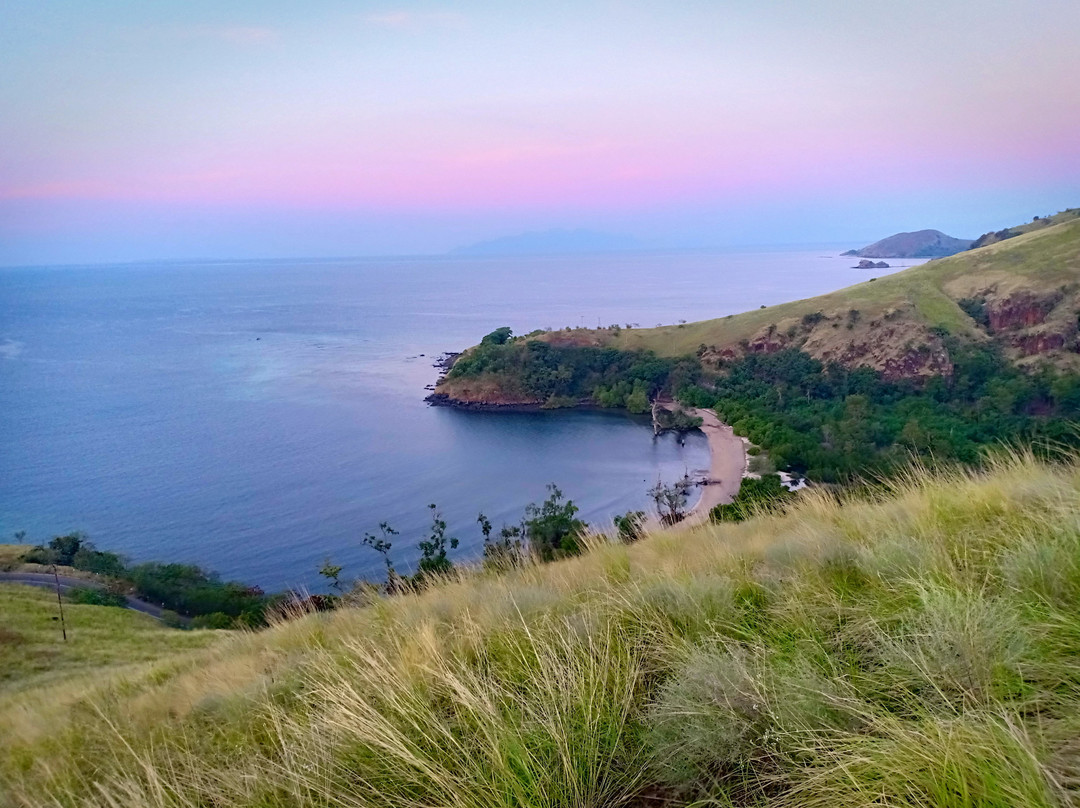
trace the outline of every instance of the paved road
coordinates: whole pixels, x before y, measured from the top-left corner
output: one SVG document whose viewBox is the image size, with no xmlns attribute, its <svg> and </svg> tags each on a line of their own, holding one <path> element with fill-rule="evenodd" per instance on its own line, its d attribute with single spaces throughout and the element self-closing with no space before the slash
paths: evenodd
<svg viewBox="0 0 1080 808">
<path fill-rule="evenodd" d="M 14 583 L 56 589 L 56 578 L 50 573 L 14 572 L 0 572 L 0 583 Z M 59 576 L 59 585 L 62 593 L 77 588 L 106 589 L 105 585 L 95 581 L 81 579 L 64 576 Z M 164 611 L 162 607 L 127 595 L 126 599 L 128 608 L 147 614 L 160 620 Z"/>
</svg>

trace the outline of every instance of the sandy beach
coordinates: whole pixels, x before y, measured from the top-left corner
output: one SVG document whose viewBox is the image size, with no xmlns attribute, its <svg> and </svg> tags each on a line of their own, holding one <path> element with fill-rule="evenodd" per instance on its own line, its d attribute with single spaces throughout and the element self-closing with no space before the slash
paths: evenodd
<svg viewBox="0 0 1080 808">
<path fill-rule="evenodd" d="M 721 422 L 713 411 L 704 409 L 692 409 L 689 414 L 702 418 L 701 430 L 708 439 L 711 459 L 707 484 L 701 486 L 701 496 L 682 524 L 687 525 L 699 524 L 707 520 L 709 511 L 716 505 L 731 502 L 739 490 L 746 464 L 745 446 L 742 438 L 735 436 L 731 427 Z"/>
</svg>

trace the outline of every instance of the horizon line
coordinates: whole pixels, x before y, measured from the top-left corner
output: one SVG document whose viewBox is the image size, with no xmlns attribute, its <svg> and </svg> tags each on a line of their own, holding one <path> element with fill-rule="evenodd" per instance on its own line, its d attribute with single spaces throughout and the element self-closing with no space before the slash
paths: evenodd
<svg viewBox="0 0 1080 808">
<path fill-rule="evenodd" d="M 53 263 L 0 263 L 0 270 L 33 269 L 69 269 L 103 267 L 162 265 L 219 264 L 307 262 L 327 263 L 352 261 L 427 259 L 442 259 L 454 261 L 474 261 L 513 258 L 550 258 L 580 256 L 608 256 L 638 254 L 757 251 L 769 249 L 831 249 L 843 247 L 850 242 L 828 241 L 824 242 L 789 242 L 751 243 L 731 245 L 704 245 L 677 247 L 642 247 L 623 249 L 513 252 L 471 255 L 455 254 L 457 247 L 441 252 L 393 253 L 365 253 L 349 255 L 323 256 L 304 255 L 268 257 L 223 257 L 203 256 L 187 258 L 143 258 L 116 260 L 73 261 Z"/>
</svg>

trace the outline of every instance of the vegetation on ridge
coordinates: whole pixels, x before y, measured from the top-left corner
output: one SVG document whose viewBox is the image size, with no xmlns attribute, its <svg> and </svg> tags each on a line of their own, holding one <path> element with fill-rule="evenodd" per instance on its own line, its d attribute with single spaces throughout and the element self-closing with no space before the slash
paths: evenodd
<svg viewBox="0 0 1080 808">
<path fill-rule="evenodd" d="M 996 460 L 987 472 L 914 472 L 868 499 L 809 493 L 786 514 L 597 546 L 579 558 L 497 574 L 477 571 L 416 594 L 283 622 L 258 633 L 229 636 L 208 650 L 0 699 L 0 798 L 16 806 L 540 806 L 690 805 L 1011 807 L 1075 805 L 1080 789 L 1080 468 L 1018 456 Z"/>
<path fill-rule="evenodd" d="M 1006 228 L 1002 230 L 987 232 L 982 235 L 972 243 L 971 248 L 974 249 L 1001 241 L 1078 218 L 1080 218 L 1080 208 L 1071 208 L 1052 215 L 1042 216 L 1035 216 L 1030 223 Z"/>
<path fill-rule="evenodd" d="M 646 350 L 667 358 L 694 354 L 704 345 L 706 359 L 773 351 L 781 347 L 798 347 L 821 361 L 839 361 L 851 367 L 866 366 L 894 377 L 948 373 L 948 364 L 934 363 L 933 356 L 917 356 L 918 346 L 938 347 L 941 331 L 971 343 L 996 342 L 1008 360 L 1022 364 L 1048 360 L 1064 368 L 1080 369 L 1080 355 L 1075 353 L 1080 296 L 1080 218 L 1062 215 L 1055 223 L 1004 241 L 856 284 L 836 292 L 710 320 L 645 329 L 608 329 L 576 335 L 575 342 L 634 351 Z M 989 330 L 965 314 L 958 301 L 980 297 L 995 310 L 997 325 Z M 558 344 L 567 340 L 559 331 L 543 337 Z"/>
<path fill-rule="evenodd" d="M 795 347 L 824 363 L 837 362 L 850 368 L 867 367 L 893 379 L 951 374 L 951 358 L 942 341 L 945 333 L 966 344 L 995 343 L 1006 360 L 1021 366 L 1048 362 L 1063 369 L 1080 370 L 1080 354 L 1076 353 L 1080 304 L 1080 219 L 1067 212 L 1052 218 L 1053 223 L 998 243 L 857 284 L 829 294 L 704 321 L 642 329 L 614 326 L 602 329 L 572 329 L 528 334 L 526 339 L 559 348 L 608 348 L 675 361 L 695 356 L 706 369 L 714 369 L 720 361 Z M 437 392 L 469 401 L 528 392 L 513 389 L 514 376 L 500 379 L 501 367 L 492 362 L 486 367 L 450 372 Z M 964 301 L 979 300 L 993 315 L 984 323 L 965 312 Z M 467 361 L 473 352 L 467 352 L 458 362 Z"/>
</svg>

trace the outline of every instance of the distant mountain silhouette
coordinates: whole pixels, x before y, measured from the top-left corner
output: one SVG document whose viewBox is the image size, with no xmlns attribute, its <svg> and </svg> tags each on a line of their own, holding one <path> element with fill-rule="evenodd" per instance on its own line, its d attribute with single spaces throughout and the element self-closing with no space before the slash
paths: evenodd
<svg viewBox="0 0 1080 808">
<path fill-rule="evenodd" d="M 474 256 L 520 254 L 557 254 L 611 252 L 638 249 L 641 245 L 636 239 L 612 234 L 578 229 L 572 230 L 554 229 L 540 232 L 530 232 L 483 241 L 453 249 L 449 254 Z"/>
<path fill-rule="evenodd" d="M 881 240 L 861 249 L 848 251 L 842 254 L 866 258 L 929 258 L 950 256 L 968 249 L 972 244 L 972 240 L 954 238 L 936 230 L 929 229 L 912 232 L 899 233 Z"/>
</svg>

